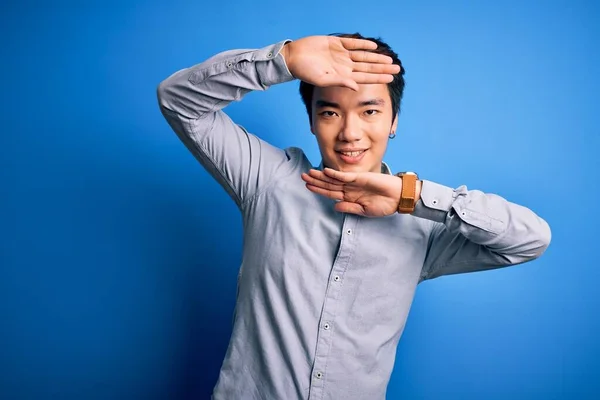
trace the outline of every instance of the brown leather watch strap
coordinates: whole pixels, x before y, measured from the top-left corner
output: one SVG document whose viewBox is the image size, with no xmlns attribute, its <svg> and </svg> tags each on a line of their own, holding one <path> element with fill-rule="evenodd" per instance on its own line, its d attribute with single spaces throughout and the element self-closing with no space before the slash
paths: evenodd
<svg viewBox="0 0 600 400">
<path fill-rule="evenodd" d="M 414 173 L 410 173 L 402 172 L 397 174 L 402 180 L 402 185 L 401 196 L 398 208 L 398 213 L 409 214 L 413 212 L 416 204 L 416 187 L 418 176 Z"/>
</svg>

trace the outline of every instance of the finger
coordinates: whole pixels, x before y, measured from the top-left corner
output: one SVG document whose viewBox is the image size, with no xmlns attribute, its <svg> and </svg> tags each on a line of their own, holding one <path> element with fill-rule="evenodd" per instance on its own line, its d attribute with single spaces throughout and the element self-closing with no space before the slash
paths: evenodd
<svg viewBox="0 0 600 400">
<path fill-rule="evenodd" d="M 357 62 L 375 63 L 384 64 L 393 64 L 393 59 L 389 56 L 368 51 L 351 51 L 350 56 L 351 60 Z"/>
<path fill-rule="evenodd" d="M 361 62 L 357 62 L 353 64 L 353 71 L 358 72 L 373 73 L 394 74 L 398 74 L 401 69 L 399 65 L 395 64 L 381 64 Z"/>
<path fill-rule="evenodd" d="M 337 180 L 345 183 L 349 183 L 354 182 L 358 174 L 354 173 L 350 173 L 339 171 L 329 168 L 325 167 L 323 171 L 326 175 Z"/>
<path fill-rule="evenodd" d="M 307 174 L 303 173 L 302 175 L 302 179 L 307 183 L 313 186 L 314 186 L 332 191 L 337 191 L 341 192 L 343 190 L 343 186 L 339 184 L 334 184 L 330 182 L 323 180 L 317 179 Z"/>
<path fill-rule="evenodd" d="M 339 212 L 346 213 L 350 213 L 364 216 L 366 212 L 364 208 L 364 207 L 357 203 L 348 202 L 344 201 L 339 201 L 341 202 L 336 203 L 334 207 L 335 210 Z"/>
<path fill-rule="evenodd" d="M 327 190 L 328 189 L 323 189 L 317 186 L 312 185 L 307 183 L 306 186 L 310 191 L 320 195 L 322 195 L 331 199 L 336 200 L 342 200 L 343 198 L 343 194 L 342 192 Z"/>
<path fill-rule="evenodd" d="M 375 42 L 363 39 L 347 38 L 340 38 L 342 44 L 346 49 L 351 50 L 356 50 L 360 49 L 369 50 L 375 50 L 379 46 Z"/>
<path fill-rule="evenodd" d="M 393 82 L 394 76 L 390 74 L 373 73 L 357 72 L 352 72 L 352 78 L 356 83 L 363 84 L 371 84 L 388 83 Z"/>
<path fill-rule="evenodd" d="M 342 185 L 345 183 L 342 181 L 326 175 L 324 171 L 313 169 L 311 169 L 307 174 L 317 179 L 325 181 L 333 184 Z"/>
</svg>

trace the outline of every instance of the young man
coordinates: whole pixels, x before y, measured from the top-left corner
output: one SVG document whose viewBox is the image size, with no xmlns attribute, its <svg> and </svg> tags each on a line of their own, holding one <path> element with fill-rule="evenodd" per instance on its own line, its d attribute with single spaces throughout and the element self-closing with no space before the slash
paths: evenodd
<svg viewBox="0 0 600 400">
<path fill-rule="evenodd" d="M 499 197 L 462 186 L 454 189 L 407 173 L 394 175 L 383 161 L 388 139 L 394 137 L 404 81 L 400 61 L 387 45 L 379 40 L 344 36 L 313 36 L 294 41 L 284 41 L 256 50 L 236 50 L 220 53 L 200 64 L 176 72 L 159 85 L 158 96 L 162 114 L 188 149 L 229 194 L 241 211 L 244 229 L 243 260 L 240 271 L 232 337 L 214 390 L 213 399 L 304 399 L 367 400 L 384 399 L 396 352 L 417 284 L 422 281 L 445 275 L 485 270 L 523 263 L 539 257 L 549 245 L 551 233 L 548 224 L 530 210 Z M 221 109 L 253 90 L 261 90 L 295 79 L 301 79 L 301 92 L 306 103 L 312 133 L 316 136 L 322 157 L 321 165 L 315 169 L 299 148 L 276 148 L 233 122 Z"/>
</svg>

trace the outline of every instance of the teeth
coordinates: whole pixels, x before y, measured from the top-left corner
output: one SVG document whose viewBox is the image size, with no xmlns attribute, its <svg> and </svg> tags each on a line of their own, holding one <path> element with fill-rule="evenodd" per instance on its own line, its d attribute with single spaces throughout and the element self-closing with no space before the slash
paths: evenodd
<svg viewBox="0 0 600 400">
<path fill-rule="evenodd" d="M 363 151 L 345 152 L 340 152 L 343 154 L 347 156 L 353 157 L 357 157 L 358 156 L 364 152 L 364 149 Z"/>
</svg>

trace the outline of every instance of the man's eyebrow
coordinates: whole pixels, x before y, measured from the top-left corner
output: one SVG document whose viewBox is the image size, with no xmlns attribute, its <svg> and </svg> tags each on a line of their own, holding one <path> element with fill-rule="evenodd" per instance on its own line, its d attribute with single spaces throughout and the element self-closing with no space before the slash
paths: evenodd
<svg viewBox="0 0 600 400">
<path fill-rule="evenodd" d="M 375 98 L 367 100 L 358 103 L 358 107 L 371 106 L 384 106 L 386 103 L 384 99 L 380 98 Z M 315 102 L 316 108 L 330 107 L 333 108 L 340 108 L 339 104 L 332 102 L 324 100 L 318 100 Z"/>
<path fill-rule="evenodd" d="M 317 100 L 315 104 L 317 109 L 318 108 L 328 107 L 335 108 L 340 108 L 338 104 L 336 103 L 331 102 L 323 100 Z"/>
<path fill-rule="evenodd" d="M 373 99 L 367 100 L 359 103 L 359 106 L 367 106 L 371 105 L 380 106 L 384 106 L 386 103 L 384 99 L 380 98 L 375 98 Z"/>
</svg>

